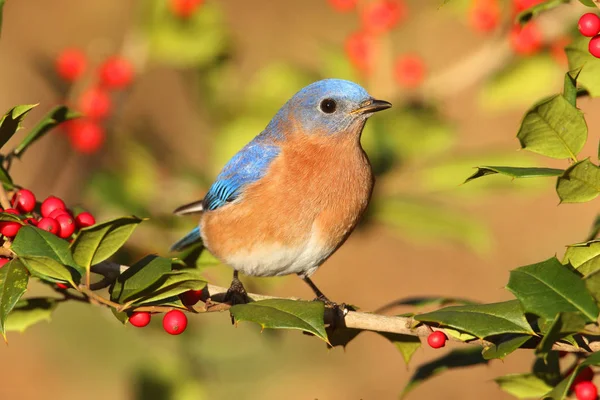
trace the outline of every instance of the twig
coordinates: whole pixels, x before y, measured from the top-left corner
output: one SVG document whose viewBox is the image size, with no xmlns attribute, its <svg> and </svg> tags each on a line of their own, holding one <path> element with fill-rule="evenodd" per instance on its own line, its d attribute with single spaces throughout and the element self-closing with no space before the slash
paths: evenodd
<svg viewBox="0 0 600 400">
<path fill-rule="evenodd" d="M 1 183 L 0 186 L 0 204 L 4 210 L 12 207 L 9 200 L 7 193 L 3 185 Z"/>
</svg>

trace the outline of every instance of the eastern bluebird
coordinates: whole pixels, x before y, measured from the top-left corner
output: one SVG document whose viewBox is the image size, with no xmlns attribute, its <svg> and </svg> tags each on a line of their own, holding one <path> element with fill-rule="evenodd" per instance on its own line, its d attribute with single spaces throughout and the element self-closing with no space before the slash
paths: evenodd
<svg viewBox="0 0 600 400">
<path fill-rule="evenodd" d="M 180 207 L 173 212 L 178 215 L 201 213 L 199 226 L 171 247 L 177 251 L 200 241 L 217 258 L 234 268 L 234 275 L 228 298 L 235 293 L 245 296 L 244 288 L 238 278 L 238 272 L 253 276 L 274 276 L 297 274 L 310 286 L 320 300 L 330 303 L 309 277 L 343 244 L 355 227 L 370 201 L 374 179 L 369 161 L 360 144 L 360 137 L 366 121 L 373 113 L 391 107 L 390 102 L 373 99 L 361 86 L 345 80 L 327 79 L 310 84 L 294 95 L 277 113 L 264 130 L 234 156 L 225 166 L 203 199 Z"/>
</svg>

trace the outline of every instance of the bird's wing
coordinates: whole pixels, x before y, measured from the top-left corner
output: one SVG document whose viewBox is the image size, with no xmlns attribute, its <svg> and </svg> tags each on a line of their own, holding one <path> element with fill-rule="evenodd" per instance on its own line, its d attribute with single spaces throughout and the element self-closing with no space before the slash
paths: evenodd
<svg viewBox="0 0 600 400">
<path fill-rule="evenodd" d="M 204 210 L 213 210 L 233 201 L 241 195 L 245 187 L 263 177 L 272 161 L 277 157 L 280 152 L 280 148 L 275 144 L 254 140 L 247 145 L 234 156 L 226 165 L 210 188 L 202 203 Z"/>
</svg>

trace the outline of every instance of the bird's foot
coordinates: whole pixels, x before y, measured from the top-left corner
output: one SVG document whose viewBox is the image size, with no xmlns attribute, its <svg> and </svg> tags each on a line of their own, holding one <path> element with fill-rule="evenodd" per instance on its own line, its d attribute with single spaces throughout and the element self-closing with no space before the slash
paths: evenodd
<svg viewBox="0 0 600 400">
<path fill-rule="evenodd" d="M 224 297 L 224 303 L 230 303 L 232 306 L 238 304 L 247 304 L 250 300 L 244 287 L 241 281 L 236 277 L 234 277 L 229 288 L 226 293 Z"/>
<path fill-rule="evenodd" d="M 322 294 L 318 296 L 312 301 L 319 301 L 324 303 L 325 307 L 329 308 L 333 310 L 337 313 L 341 313 L 342 317 L 347 315 L 349 311 L 353 311 L 354 309 L 350 306 L 349 306 L 344 303 L 339 304 L 328 299 L 325 295 Z"/>
</svg>

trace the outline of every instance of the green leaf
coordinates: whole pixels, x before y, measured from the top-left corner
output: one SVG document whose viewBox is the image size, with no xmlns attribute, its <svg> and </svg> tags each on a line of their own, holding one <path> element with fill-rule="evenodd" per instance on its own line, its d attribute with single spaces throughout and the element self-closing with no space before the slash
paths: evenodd
<svg viewBox="0 0 600 400">
<path fill-rule="evenodd" d="M 539 263 L 521 267 L 511 271 L 507 287 L 519 300 L 523 305 L 524 310 L 539 316 L 547 320 L 553 320 L 559 312 L 571 312 L 580 313 L 590 322 L 595 321 L 599 312 L 598 307 L 590 293 L 586 289 L 584 281 L 576 274 L 553 257 L 545 261 Z"/>
<path fill-rule="evenodd" d="M 598 304 L 600 304 L 600 269 L 586 276 L 584 283 L 585 282 L 586 287 L 592 295 Z"/>
<path fill-rule="evenodd" d="M 21 127 L 21 123 L 26 114 L 32 109 L 38 105 L 34 104 L 32 105 L 24 105 L 16 106 L 9 110 L 0 120 L 0 148 L 2 148 L 10 139 Z"/>
<path fill-rule="evenodd" d="M 29 133 L 15 149 L 13 152 L 15 156 L 20 157 L 27 148 L 33 143 L 38 140 L 49 131 L 65 121 L 71 120 L 80 116 L 78 112 L 71 110 L 66 106 L 58 106 L 51 110 Z"/>
<path fill-rule="evenodd" d="M 40 279 L 52 282 L 69 282 L 73 287 L 77 287 L 73 280 L 72 272 L 68 267 L 58 262 L 51 258 L 42 256 L 23 256 L 18 258 L 32 275 L 40 278 Z"/>
<path fill-rule="evenodd" d="M 21 299 L 9 315 L 6 324 L 6 331 L 14 331 L 23 332 L 31 326 L 41 321 L 50 321 L 52 313 L 58 304 L 55 298 L 29 298 L 27 299 Z"/>
<path fill-rule="evenodd" d="M 578 77 L 578 84 L 586 89 L 592 97 L 596 97 L 600 96 L 600 60 L 591 55 L 588 50 L 589 38 L 577 35 L 574 39 L 565 49 L 568 58 L 570 70 L 575 70 L 581 68 L 581 72 Z"/>
<path fill-rule="evenodd" d="M 600 193 L 600 171 L 599 167 L 593 164 L 588 158 L 572 165 L 557 179 L 556 190 L 562 204 L 563 203 L 577 203 L 590 201 L 597 197 Z"/>
<path fill-rule="evenodd" d="M 548 392 L 552 388 L 541 379 L 533 374 L 529 373 L 527 374 L 511 374 L 499 377 L 494 379 L 502 390 L 520 399 L 524 399 L 533 398 L 538 399 Z"/>
<path fill-rule="evenodd" d="M 570 158 L 576 161 L 576 156 L 582 149 L 587 139 L 587 126 L 582 112 L 572 105 L 561 95 L 557 95 L 536 105 L 526 113 L 517 136 L 523 149 L 554 158 Z"/>
<path fill-rule="evenodd" d="M 406 335 L 384 332 L 376 332 L 384 337 L 394 344 L 401 354 L 406 364 L 408 365 L 411 359 L 414 354 L 421 346 L 421 342 L 419 338 L 415 336 Z"/>
<path fill-rule="evenodd" d="M 413 376 L 411 377 L 409 382 L 402 392 L 402 398 L 420 384 L 429 379 L 441 373 L 450 369 L 472 366 L 480 364 L 487 364 L 489 360 L 485 360 L 482 356 L 480 347 L 475 346 L 470 348 L 453 350 L 445 355 L 433 361 L 420 365 Z"/>
<path fill-rule="evenodd" d="M 0 269 L 0 332 L 6 341 L 5 329 L 8 316 L 27 289 L 28 281 L 29 277 L 27 271 L 19 259 L 14 259 L 6 264 Z"/>
<path fill-rule="evenodd" d="M 584 329 L 586 324 L 584 319 L 577 313 L 559 313 L 545 332 L 543 337 L 536 350 L 536 355 L 545 355 L 550 352 L 554 343 L 574 333 L 580 332 Z"/>
<path fill-rule="evenodd" d="M 311 333 L 327 342 L 327 336 L 324 324 L 324 303 L 317 301 L 305 301 L 282 299 L 268 299 L 244 304 L 239 304 L 231 307 L 230 312 L 236 321 L 248 321 L 258 323 L 262 328 L 279 329 L 296 329 Z"/>
<path fill-rule="evenodd" d="M 600 240 L 591 240 L 591 241 L 568 246 L 562 262 L 564 264 L 569 264 L 578 270 L 582 275 L 587 276 L 599 270 L 600 270 Z"/>
<path fill-rule="evenodd" d="M 577 99 L 577 78 L 582 70 L 580 69 L 574 71 L 570 71 L 566 73 L 564 78 L 563 95 L 568 102 L 573 106 L 576 107 Z"/>
<path fill-rule="evenodd" d="M 59 238 L 55 235 L 47 231 L 29 225 L 25 225 L 20 229 L 11 246 L 11 250 L 15 252 L 20 257 L 30 256 L 37 257 L 47 257 L 52 259 L 75 270 L 81 277 L 85 272 L 86 269 L 76 263 L 69 249 L 69 243 L 65 240 Z"/>
<path fill-rule="evenodd" d="M 3 183 L 5 188 L 10 190 L 14 188 L 14 184 L 12 179 L 8 171 L 1 165 L 0 166 L 0 182 Z"/>
<path fill-rule="evenodd" d="M 83 229 L 78 233 L 70 247 L 75 261 L 79 264 L 89 269 L 91 265 L 97 264 L 107 259 L 111 256 L 124 245 L 142 219 L 133 216 L 129 217 L 123 217 L 115 219 L 89 227 Z"/>
<path fill-rule="evenodd" d="M 510 333 L 531 335 L 535 335 L 524 315 L 519 302 L 515 300 L 498 303 L 447 307 L 431 312 L 423 314 L 419 314 L 414 317 L 417 321 L 432 323 L 437 323 L 443 326 L 448 326 L 471 334 L 479 338 L 484 338 L 489 336 Z"/>
<path fill-rule="evenodd" d="M 135 305 L 140 305 L 155 302 L 176 296 L 189 290 L 201 290 L 206 286 L 206 282 L 201 275 L 201 271 L 196 269 L 182 269 L 184 270 L 172 271 L 165 274 L 154 284 L 135 295 L 122 299 L 125 301 L 130 301 L 135 299 Z"/>
<path fill-rule="evenodd" d="M 485 348 L 482 353 L 483 357 L 487 360 L 496 359 L 504 359 L 508 355 L 518 349 L 529 340 L 531 339 L 531 336 L 525 335 L 519 335 L 507 334 L 487 339 L 493 343 L 491 346 Z"/>
<path fill-rule="evenodd" d="M 514 178 L 554 177 L 560 175 L 565 171 L 561 169 L 529 167 L 517 167 L 495 166 L 483 166 L 477 167 L 477 171 L 472 175 L 466 179 L 464 183 L 466 183 L 473 180 L 487 175 L 500 174 Z"/>
<path fill-rule="evenodd" d="M 562 400 L 566 398 L 571 387 L 574 379 L 579 373 L 582 369 L 588 366 L 596 365 L 600 365 L 600 351 L 592 354 L 586 359 L 577 365 L 571 374 L 566 377 L 557 385 L 550 391 L 543 396 L 544 399 Z"/>
<path fill-rule="evenodd" d="M 586 6 L 590 7 L 597 8 L 596 4 L 595 4 L 594 0 L 579 0 L 580 3 Z"/>
<path fill-rule="evenodd" d="M 1 32 L 2 25 L 3 13 L 3 9 L 6 0 L 0 0 L 0 34 Z"/>
<path fill-rule="evenodd" d="M 111 294 L 111 300 L 120 303 L 132 298 L 156 282 L 166 273 L 170 272 L 172 268 L 172 260 L 167 258 L 150 255 L 137 262 L 121 274 L 120 274 L 110 290 Z"/>
<path fill-rule="evenodd" d="M 547 0 L 528 8 L 521 12 L 517 14 L 515 21 L 522 25 L 528 22 L 533 18 L 537 16 L 541 13 L 550 10 L 559 6 L 565 3 L 569 3 L 571 0 Z"/>
</svg>

